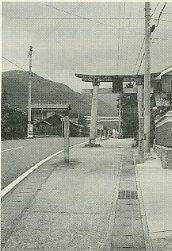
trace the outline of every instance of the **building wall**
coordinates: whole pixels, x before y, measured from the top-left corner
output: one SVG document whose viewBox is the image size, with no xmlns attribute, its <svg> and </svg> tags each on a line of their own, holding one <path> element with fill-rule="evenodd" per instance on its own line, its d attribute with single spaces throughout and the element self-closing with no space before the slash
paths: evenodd
<svg viewBox="0 0 172 251">
<path fill-rule="evenodd" d="M 154 149 L 158 157 L 161 159 L 162 167 L 166 169 L 172 169 L 172 148 L 169 148 L 158 145 L 154 145 Z"/>
<path fill-rule="evenodd" d="M 172 169 L 172 111 L 169 111 L 157 121 L 156 120 L 155 129 L 155 140 L 154 149 L 157 154 L 160 158 L 162 163 L 163 168 L 168 168 Z"/>
<path fill-rule="evenodd" d="M 156 127 L 155 132 L 156 144 L 163 146 L 170 147 L 172 147 L 172 121 L 170 122 L 168 122 L 158 127 Z"/>
</svg>

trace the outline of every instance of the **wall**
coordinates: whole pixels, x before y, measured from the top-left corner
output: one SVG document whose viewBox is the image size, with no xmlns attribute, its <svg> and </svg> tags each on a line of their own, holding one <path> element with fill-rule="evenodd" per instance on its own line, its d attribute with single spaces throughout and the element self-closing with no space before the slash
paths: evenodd
<svg viewBox="0 0 172 251">
<path fill-rule="evenodd" d="M 155 122 L 155 139 L 154 150 L 161 160 L 162 166 L 164 168 L 172 169 L 172 111 L 170 111 L 166 113 L 166 114 L 156 121 Z"/>
<path fill-rule="evenodd" d="M 154 145 L 154 150 L 159 158 L 161 159 L 162 167 L 165 169 L 172 169 L 172 148 L 169 148 L 158 145 Z"/>
<path fill-rule="evenodd" d="M 162 92 L 168 92 L 166 93 L 172 92 L 172 72 L 171 72 L 167 74 L 166 73 L 163 77 L 162 75 L 161 83 L 162 87 Z"/>
<path fill-rule="evenodd" d="M 156 144 L 159 145 L 167 147 L 172 147 L 172 111 L 170 111 L 168 112 L 158 120 L 156 121 L 155 122 L 155 134 Z"/>
</svg>

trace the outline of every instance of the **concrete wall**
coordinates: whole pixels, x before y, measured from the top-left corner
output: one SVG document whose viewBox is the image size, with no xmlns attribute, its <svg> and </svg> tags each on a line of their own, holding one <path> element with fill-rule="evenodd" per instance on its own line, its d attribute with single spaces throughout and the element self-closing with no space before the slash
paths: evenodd
<svg viewBox="0 0 172 251">
<path fill-rule="evenodd" d="M 170 111 L 165 114 L 165 115 L 155 122 L 155 134 L 156 144 L 159 145 L 167 147 L 172 147 L 172 111 Z"/>
<path fill-rule="evenodd" d="M 155 144 L 154 146 L 154 150 L 159 158 L 161 159 L 162 167 L 166 169 L 172 169 L 172 148 L 169 148 L 158 145 Z"/>
<path fill-rule="evenodd" d="M 155 139 L 154 150 L 161 160 L 163 168 L 165 168 L 172 169 L 172 111 L 169 111 L 163 116 L 155 122 Z"/>
</svg>

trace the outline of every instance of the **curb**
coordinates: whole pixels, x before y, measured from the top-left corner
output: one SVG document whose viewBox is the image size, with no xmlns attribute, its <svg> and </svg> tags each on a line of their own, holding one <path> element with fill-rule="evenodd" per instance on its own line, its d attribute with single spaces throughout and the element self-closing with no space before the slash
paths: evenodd
<svg viewBox="0 0 172 251">
<path fill-rule="evenodd" d="M 144 206 L 143 198 L 141 189 L 139 179 L 138 171 L 136 170 L 135 169 L 136 177 L 136 182 L 138 194 L 139 199 L 140 203 L 140 207 L 141 215 L 142 216 L 141 219 L 143 227 L 144 237 L 145 241 L 146 251 L 153 251 L 152 241 L 149 235 L 149 230 L 147 222 L 146 214 Z"/>
</svg>

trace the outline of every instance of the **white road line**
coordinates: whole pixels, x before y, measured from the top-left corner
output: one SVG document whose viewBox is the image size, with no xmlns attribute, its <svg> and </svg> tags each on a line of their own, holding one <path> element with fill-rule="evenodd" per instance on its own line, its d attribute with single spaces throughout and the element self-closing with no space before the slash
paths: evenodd
<svg viewBox="0 0 172 251">
<path fill-rule="evenodd" d="M 1 152 L 11 151 L 11 150 L 23 148 L 25 146 L 21 146 L 19 147 L 13 148 L 2 150 Z"/>
<path fill-rule="evenodd" d="M 65 151 L 63 150 L 65 149 L 61 150 L 53 154 L 42 160 L 32 167 L 27 171 L 20 176 L 6 187 L 1 191 L 1 198 L 11 190 L 25 178 L 36 169 L 41 165 L 55 156 Z M 80 145 L 84 144 L 87 142 L 84 142 L 77 144 L 70 147 L 68 148 L 73 148 Z"/>
</svg>

